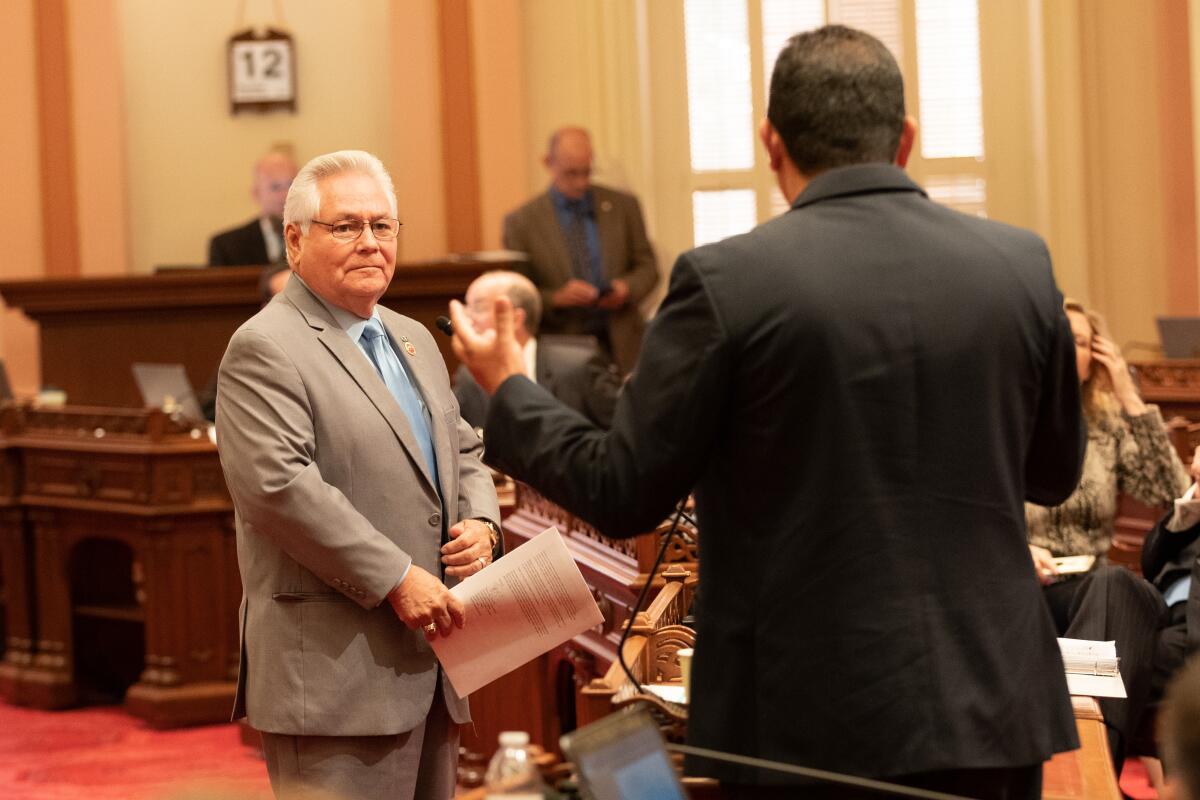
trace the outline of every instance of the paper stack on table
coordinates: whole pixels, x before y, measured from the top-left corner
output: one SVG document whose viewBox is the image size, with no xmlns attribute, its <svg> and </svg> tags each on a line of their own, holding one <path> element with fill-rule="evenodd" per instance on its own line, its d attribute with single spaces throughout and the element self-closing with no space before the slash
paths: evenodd
<svg viewBox="0 0 1200 800">
<path fill-rule="evenodd" d="M 1119 670 L 1119 662 L 1114 641 L 1107 642 L 1061 638 L 1058 641 L 1061 651 L 1069 690 L 1072 695 L 1085 695 L 1097 697 L 1127 698 L 1127 694 Z"/>
</svg>

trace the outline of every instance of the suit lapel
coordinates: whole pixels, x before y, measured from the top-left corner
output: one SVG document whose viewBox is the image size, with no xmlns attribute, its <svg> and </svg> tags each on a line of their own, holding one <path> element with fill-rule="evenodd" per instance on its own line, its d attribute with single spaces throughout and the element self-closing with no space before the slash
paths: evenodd
<svg viewBox="0 0 1200 800">
<path fill-rule="evenodd" d="M 564 233 L 559 223 L 555 206 L 548 191 L 541 196 L 537 217 L 538 237 L 553 251 L 548 262 L 559 274 L 560 284 L 565 283 L 574 277 L 571 260 Z"/>
<path fill-rule="evenodd" d="M 317 338 L 333 357 L 349 375 L 386 420 L 431 490 L 435 487 L 429 470 L 408 419 L 374 367 L 356 342 L 352 341 L 343 329 L 334 322 L 322 304 L 300 281 L 290 279 L 284 291 L 304 316 L 310 327 L 315 329 Z"/>
</svg>

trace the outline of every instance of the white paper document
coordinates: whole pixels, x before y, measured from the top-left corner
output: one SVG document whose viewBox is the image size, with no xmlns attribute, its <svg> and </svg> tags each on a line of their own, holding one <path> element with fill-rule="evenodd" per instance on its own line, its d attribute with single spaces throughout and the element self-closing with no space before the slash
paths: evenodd
<svg viewBox="0 0 1200 800">
<path fill-rule="evenodd" d="M 451 589 L 466 607 L 466 626 L 432 642 L 433 648 L 455 691 L 463 697 L 603 621 L 603 617 L 557 529 L 549 528 Z"/>
<path fill-rule="evenodd" d="M 666 701 L 681 705 L 687 705 L 688 703 L 685 690 L 682 684 L 644 684 L 643 689 L 653 694 Z"/>
<path fill-rule="evenodd" d="M 1119 670 L 1119 662 L 1114 641 L 1097 641 L 1060 638 L 1058 640 L 1064 664 L 1070 694 L 1103 697 L 1126 698 L 1127 694 Z"/>
</svg>

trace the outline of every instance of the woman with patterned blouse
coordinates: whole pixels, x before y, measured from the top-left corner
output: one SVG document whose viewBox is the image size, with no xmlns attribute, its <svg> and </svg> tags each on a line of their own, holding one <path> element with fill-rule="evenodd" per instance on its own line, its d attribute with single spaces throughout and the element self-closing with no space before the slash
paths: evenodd
<svg viewBox="0 0 1200 800">
<path fill-rule="evenodd" d="M 1118 347 L 1106 336 L 1101 318 L 1070 299 L 1064 305 L 1075 339 L 1077 364 L 1088 431 L 1088 443 L 1079 487 L 1063 504 L 1051 508 L 1026 503 L 1026 519 L 1029 542 L 1039 574 L 1053 576 L 1052 556 L 1091 554 L 1102 561 L 1111 543 L 1119 492 L 1124 492 L 1150 506 L 1169 504 L 1190 485 L 1184 466 L 1169 441 L 1159 408 L 1142 402 Z"/>
<path fill-rule="evenodd" d="M 1117 346 L 1107 336 L 1099 316 L 1070 299 L 1063 304 L 1074 335 L 1082 399 L 1088 426 L 1088 442 L 1079 487 L 1062 505 L 1047 508 L 1026 503 L 1026 520 L 1031 553 L 1059 634 L 1072 638 L 1116 641 L 1128 697 L 1124 700 L 1100 699 L 1115 764 L 1123 763 L 1124 749 L 1139 720 L 1148 695 L 1151 662 L 1157 631 L 1165 607 L 1156 589 L 1127 569 L 1106 565 L 1105 558 L 1111 542 L 1119 495 L 1122 491 L 1149 505 L 1167 505 L 1187 489 L 1190 480 L 1168 437 L 1159 409 L 1142 401 Z M 1086 576 L 1057 577 L 1052 556 L 1094 554 L 1097 563 Z"/>
</svg>

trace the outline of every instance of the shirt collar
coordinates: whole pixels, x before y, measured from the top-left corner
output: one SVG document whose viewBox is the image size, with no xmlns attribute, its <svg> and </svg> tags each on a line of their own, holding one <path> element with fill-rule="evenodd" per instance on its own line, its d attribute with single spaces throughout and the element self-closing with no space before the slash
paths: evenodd
<svg viewBox="0 0 1200 800">
<path fill-rule="evenodd" d="M 526 342 L 523 348 L 523 356 L 526 374 L 529 379 L 536 383 L 537 381 L 536 365 L 537 353 L 537 341 L 536 337 L 531 336 Z"/>
<path fill-rule="evenodd" d="M 345 331 L 353 341 L 357 343 L 369 321 L 341 308 L 327 302 L 315 292 L 301 279 L 299 275 L 294 273 L 292 279 L 299 280 L 327 310 L 332 317 L 335 323 Z M 378 304 L 372 310 L 371 319 L 379 319 Z"/>
<path fill-rule="evenodd" d="M 578 210 L 590 215 L 593 210 L 593 203 L 592 192 L 590 188 L 580 200 L 573 200 L 566 197 L 555 187 L 551 185 L 549 192 L 552 201 L 557 209 L 569 211 L 576 211 Z"/>
<path fill-rule="evenodd" d="M 262 234 L 266 251 L 268 262 L 273 263 L 281 260 L 284 254 L 284 245 L 279 229 L 268 216 L 260 216 L 259 220 L 260 230 Z"/>
</svg>

